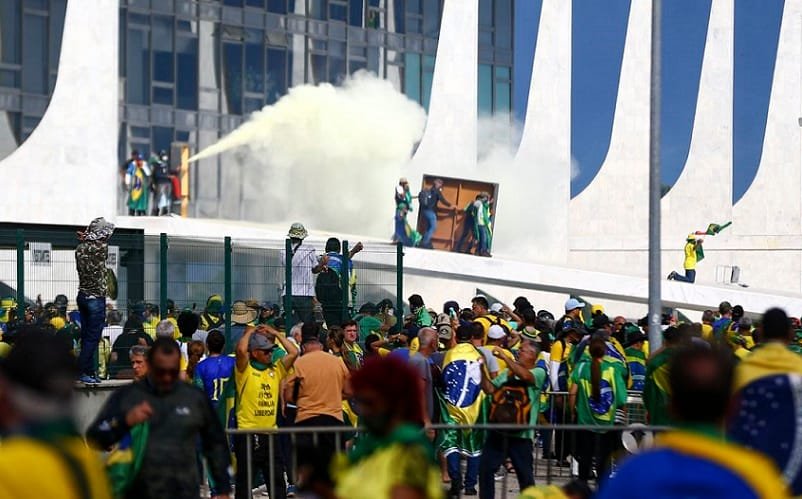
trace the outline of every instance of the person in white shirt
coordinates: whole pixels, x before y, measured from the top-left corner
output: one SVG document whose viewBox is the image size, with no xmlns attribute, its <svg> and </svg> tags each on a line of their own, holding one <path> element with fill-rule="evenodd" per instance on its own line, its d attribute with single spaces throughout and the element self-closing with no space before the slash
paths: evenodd
<svg viewBox="0 0 802 499">
<path fill-rule="evenodd" d="M 318 260 L 315 249 L 303 243 L 309 233 L 301 223 L 293 223 L 287 237 L 291 240 L 292 252 L 291 258 L 292 276 L 292 287 L 290 291 L 292 299 L 292 308 L 294 316 L 296 322 L 308 322 L 314 320 L 312 315 L 315 293 L 314 287 L 315 283 L 314 275 L 320 273 L 326 264 Z M 283 267 L 286 262 L 286 254 L 282 250 L 280 260 Z M 284 288 L 283 296 L 288 292 Z"/>
</svg>

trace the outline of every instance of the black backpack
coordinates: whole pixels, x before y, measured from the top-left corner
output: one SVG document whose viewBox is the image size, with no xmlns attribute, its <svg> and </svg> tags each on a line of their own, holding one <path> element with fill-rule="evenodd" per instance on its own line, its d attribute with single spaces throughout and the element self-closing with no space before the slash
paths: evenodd
<svg viewBox="0 0 802 499">
<path fill-rule="evenodd" d="M 513 424 L 528 425 L 532 408 L 532 401 L 529 396 L 529 384 L 516 378 L 510 379 L 493 393 L 488 421 L 497 424 Z"/>
</svg>

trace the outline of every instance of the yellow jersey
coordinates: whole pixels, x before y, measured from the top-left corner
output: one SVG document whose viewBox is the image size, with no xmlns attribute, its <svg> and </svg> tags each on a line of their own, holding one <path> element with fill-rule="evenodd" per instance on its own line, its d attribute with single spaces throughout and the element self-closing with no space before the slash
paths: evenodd
<svg viewBox="0 0 802 499">
<path fill-rule="evenodd" d="M 276 419 L 279 408 L 280 382 L 287 376 L 287 372 L 282 362 L 277 362 L 262 370 L 256 369 L 249 362 L 244 371 L 235 370 L 235 378 L 237 393 L 237 408 L 236 413 L 238 429 L 267 429 L 276 428 L 277 424 Z"/>
<path fill-rule="evenodd" d="M 684 270 L 695 270 L 697 262 L 696 244 L 692 240 L 685 245 L 684 250 L 685 259 L 684 260 Z"/>
<path fill-rule="evenodd" d="M 68 437 L 60 444 L 62 451 L 67 453 L 80 467 L 84 477 L 79 478 L 72 472 L 64 457 L 51 446 L 37 440 L 22 436 L 14 436 L 3 440 L 0 450 L 0 497 L 7 498 L 41 497 L 56 497 L 66 499 L 80 499 L 85 496 L 94 499 L 111 499 L 112 495 L 105 470 L 98 453 L 89 448 L 82 439 L 75 437 Z M 79 492 L 79 480 L 84 480 L 89 490 L 85 495 Z"/>
</svg>

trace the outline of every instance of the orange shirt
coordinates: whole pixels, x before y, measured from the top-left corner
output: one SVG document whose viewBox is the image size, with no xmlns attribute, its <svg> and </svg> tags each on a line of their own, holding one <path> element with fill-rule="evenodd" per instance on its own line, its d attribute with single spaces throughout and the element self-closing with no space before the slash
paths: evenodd
<svg viewBox="0 0 802 499">
<path fill-rule="evenodd" d="M 328 415 L 342 421 L 342 394 L 348 375 L 348 371 L 341 359 L 323 351 L 317 351 L 304 354 L 294 364 L 295 373 L 287 381 L 290 392 L 295 379 L 300 379 L 300 387 L 296 404 L 298 408 L 296 422 L 322 415 Z"/>
</svg>

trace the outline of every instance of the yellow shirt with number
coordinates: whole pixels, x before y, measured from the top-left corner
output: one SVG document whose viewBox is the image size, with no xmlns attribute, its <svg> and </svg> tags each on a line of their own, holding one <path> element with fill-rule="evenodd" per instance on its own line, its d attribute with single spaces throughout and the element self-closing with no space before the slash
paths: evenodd
<svg viewBox="0 0 802 499">
<path fill-rule="evenodd" d="M 277 362 L 261 371 L 256 369 L 249 363 L 244 371 L 235 368 L 235 377 L 237 393 L 237 410 L 236 414 L 238 429 L 268 429 L 277 427 L 276 419 L 279 408 L 279 398 L 281 381 L 287 376 L 287 372 L 282 362 Z"/>
</svg>

